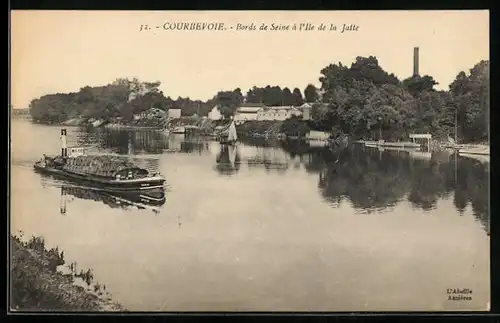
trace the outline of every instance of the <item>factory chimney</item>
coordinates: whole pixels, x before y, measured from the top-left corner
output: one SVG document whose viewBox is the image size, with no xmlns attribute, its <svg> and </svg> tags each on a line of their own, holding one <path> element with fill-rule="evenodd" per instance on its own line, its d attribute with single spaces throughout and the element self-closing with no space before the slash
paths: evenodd
<svg viewBox="0 0 500 323">
<path fill-rule="evenodd" d="M 413 64 L 413 76 L 419 76 L 419 47 L 414 47 Z"/>
</svg>

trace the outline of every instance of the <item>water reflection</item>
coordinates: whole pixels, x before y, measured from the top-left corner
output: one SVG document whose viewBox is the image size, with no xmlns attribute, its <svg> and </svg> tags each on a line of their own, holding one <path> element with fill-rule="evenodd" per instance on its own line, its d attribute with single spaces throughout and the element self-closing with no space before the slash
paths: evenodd
<svg viewBox="0 0 500 323">
<path fill-rule="evenodd" d="M 158 139 L 166 147 L 161 154 L 145 155 L 140 143 L 126 133 L 125 140 L 103 143 L 109 135 L 104 131 L 90 135 L 80 133 L 78 128 L 68 128 L 69 138 L 87 137 L 87 144 L 102 153 L 114 153 L 121 144 L 124 157 L 159 169 L 173 189 L 168 190 L 168 202 L 159 207 L 169 216 L 156 216 L 148 209 L 139 211 L 135 204 L 123 209 L 122 202 L 92 192 L 90 199 L 79 190 L 66 190 L 61 195 L 60 186 L 69 183 L 47 179 L 48 189 L 40 189 L 40 176 L 32 171 L 32 163 L 43 153 L 58 153 L 60 128 L 19 123 L 13 128 L 11 229 L 45 237 L 49 243 L 63 246 L 71 260 L 97 271 L 114 292 L 116 299 L 131 310 L 298 310 L 432 310 L 483 309 L 489 298 L 489 240 L 479 223 L 486 229 L 488 221 L 488 167 L 477 160 L 442 153 L 424 154 L 417 152 L 381 151 L 354 146 L 333 151 L 295 141 L 283 142 L 242 141 L 234 147 L 192 137 L 164 136 Z M 446 302 L 442 291 L 465 281 L 474 292 L 473 302 Z M 127 276 L 116 272 L 116 264 L 127 267 Z M 66 216 L 58 215 L 60 199 L 66 210 Z"/>
<path fill-rule="evenodd" d="M 439 200 L 453 195 L 454 204 L 461 215 L 470 203 L 475 216 L 485 229 L 489 230 L 489 164 L 485 164 L 473 159 L 458 156 L 446 152 L 426 153 L 413 152 L 381 151 L 374 149 L 364 149 L 356 146 L 334 152 L 325 149 L 303 152 L 308 149 L 302 146 L 301 150 L 290 149 L 290 155 L 307 154 L 305 169 L 309 172 L 319 172 L 318 186 L 324 199 L 334 206 L 338 205 L 344 199 L 349 201 L 353 207 L 367 213 L 391 207 L 404 200 L 409 201 L 413 207 L 426 211 L 435 209 Z M 283 147 L 287 150 L 292 147 Z"/>
<path fill-rule="evenodd" d="M 300 161 L 308 173 L 318 173 L 318 187 L 322 196 L 332 207 L 337 207 L 344 199 L 361 213 L 372 213 L 391 208 L 403 201 L 408 201 L 415 208 L 427 211 L 436 209 L 439 199 L 453 197 L 454 204 L 460 215 L 470 205 L 475 216 L 485 230 L 489 232 L 489 163 L 480 160 L 458 156 L 449 152 L 424 152 L 416 150 L 407 151 L 403 150 L 397 151 L 363 147 L 356 145 L 341 149 L 332 150 L 321 147 L 311 147 L 306 143 L 295 141 L 270 143 L 248 140 L 244 143 L 258 148 L 254 150 L 258 155 L 247 158 L 249 164 L 263 164 L 268 169 L 274 168 L 284 170 Z"/>
<path fill-rule="evenodd" d="M 169 135 L 164 132 L 156 130 L 120 130 L 96 129 L 92 132 L 81 132 L 77 134 L 76 141 L 77 145 L 97 145 L 99 149 L 118 154 L 125 155 L 160 154 L 166 152 L 176 152 L 187 153 L 198 152 L 200 154 L 208 149 L 208 143 L 195 137 L 179 134 Z"/>
<path fill-rule="evenodd" d="M 147 209 L 151 210 L 156 214 L 160 212 L 160 207 L 164 205 L 166 200 L 165 189 L 160 189 L 148 192 L 134 192 L 128 193 L 97 190 L 93 188 L 68 185 L 61 185 L 61 198 L 60 213 L 64 215 L 67 214 L 67 210 L 74 198 L 89 200 L 102 203 L 111 208 L 132 209 L 146 210 Z"/>
<path fill-rule="evenodd" d="M 363 147 L 356 145 L 333 150 L 323 147 L 313 147 L 304 142 L 294 141 L 279 142 L 256 139 L 243 139 L 239 146 L 212 145 L 216 150 L 214 170 L 220 175 L 233 176 L 239 172 L 242 165 L 247 165 L 249 170 L 262 168 L 284 174 L 290 169 L 303 169 L 310 174 L 318 174 L 317 186 L 323 199 L 333 207 L 337 207 L 343 200 L 349 202 L 356 211 L 363 213 L 373 213 L 391 208 L 403 201 L 409 202 L 412 206 L 425 212 L 434 210 L 441 199 L 452 198 L 459 215 L 463 214 L 466 208 L 470 206 L 476 218 L 484 228 L 488 229 L 489 205 L 489 164 L 483 161 L 444 152 L 429 153 L 416 150 L 403 150 L 397 151 Z M 202 155 L 210 151 L 211 144 L 202 138 L 179 135 L 169 135 L 156 131 L 104 131 L 98 135 L 91 133 L 80 136 L 81 141 L 97 143 L 101 148 L 121 154 L 138 155 L 145 153 L 159 154 L 167 150 L 181 153 Z"/>
<path fill-rule="evenodd" d="M 200 140 L 199 138 L 189 138 L 189 137 L 184 139 L 181 143 L 180 148 L 180 152 L 187 153 L 197 153 L 200 155 L 204 152 L 209 150 L 209 146 L 210 147 L 208 142 L 204 140 Z"/>
<path fill-rule="evenodd" d="M 240 170 L 240 160 L 241 158 L 237 147 L 233 145 L 229 145 L 221 144 L 220 146 L 220 150 L 216 157 L 216 162 L 215 169 L 219 174 L 224 175 L 232 175 L 236 173 Z"/>
</svg>

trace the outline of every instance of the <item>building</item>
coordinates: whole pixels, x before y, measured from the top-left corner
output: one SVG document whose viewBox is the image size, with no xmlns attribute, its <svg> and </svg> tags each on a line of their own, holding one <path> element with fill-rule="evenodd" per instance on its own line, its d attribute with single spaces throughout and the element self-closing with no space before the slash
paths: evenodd
<svg viewBox="0 0 500 323">
<path fill-rule="evenodd" d="M 258 118 L 259 111 L 263 110 L 266 106 L 260 103 L 254 104 L 252 104 L 246 103 L 237 108 L 235 112 L 234 119 L 236 121 L 242 121 L 257 120 Z"/>
<path fill-rule="evenodd" d="M 305 120 L 309 120 L 311 119 L 312 109 L 312 105 L 309 103 L 304 103 L 303 105 L 298 108 L 302 111 L 302 119 Z"/>
<path fill-rule="evenodd" d="M 155 108 L 151 108 L 138 114 L 134 116 L 134 119 L 138 120 L 139 119 L 147 119 L 158 118 L 162 118 L 166 116 L 166 112 L 163 110 Z"/>
<path fill-rule="evenodd" d="M 312 141 L 326 141 L 329 139 L 330 135 L 330 133 L 322 131 L 317 131 L 311 130 L 306 136 L 306 138 Z"/>
<path fill-rule="evenodd" d="M 272 118 L 272 114 L 270 113 L 270 109 L 268 108 L 264 108 L 257 111 L 257 120 L 261 121 L 266 120 L 273 120 Z"/>
<path fill-rule="evenodd" d="M 258 120 L 263 120 L 269 121 L 274 120 L 279 121 L 283 121 L 293 116 L 298 116 L 302 115 L 302 111 L 296 107 L 290 106 L 277 106 L 265 108 L 261 110 L 257 113 L 258 117 Z"/>
<path fill-rule="evenodd" d="M 208 114 L 208 119 L 213 120 L 218 120 L 222 118 L 222 115 L 219 110 L 219 106 L 217 105 L 215 106 L 214 106 Z"/>
<path fill-rule="evenodd" d="M 170 108 L 168 111 L 168 117 L 169 119 L 176 118 L 180 118 L 181 116 L 181 109 L 176 109 Z"/>
</svg>

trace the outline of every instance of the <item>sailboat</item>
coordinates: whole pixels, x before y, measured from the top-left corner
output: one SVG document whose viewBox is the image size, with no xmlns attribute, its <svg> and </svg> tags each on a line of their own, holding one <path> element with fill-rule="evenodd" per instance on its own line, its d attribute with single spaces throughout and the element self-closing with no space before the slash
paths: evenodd
<svg viewBox="0 0 500 323">
<path fill-rule="evenodd" d="M 237 140 L 238 138 L 236 130 L 235 123 L 234 119 L 232 119 L 228 129 L 228 135 L 226 140 L 222 139 L 221 139 L 220 143 L 222 144 L 226 144 L 230 145 L 234 144 Z"/>
</svg>

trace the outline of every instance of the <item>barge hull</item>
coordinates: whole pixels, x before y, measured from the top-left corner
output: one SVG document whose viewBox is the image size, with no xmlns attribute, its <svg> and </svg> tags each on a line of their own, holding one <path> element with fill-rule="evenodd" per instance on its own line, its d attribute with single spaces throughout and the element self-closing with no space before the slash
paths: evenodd
<svg viewBox="0 0 500 323">
<path fill-rule="evenodd" d="M 162 178 L 156 177 L 130 181 L 126 180 L 117 181 L 115 180 L 108 180 L 86 175 L 81 175 L 54 168 L 48 168 L 36 165 L 34 167 L 37 172 L 59 178 L 69 180 L 105 190 L 115 192 L 143 192 L 153 190 L 163 190 L 165 180 Z"/>
</svg>

